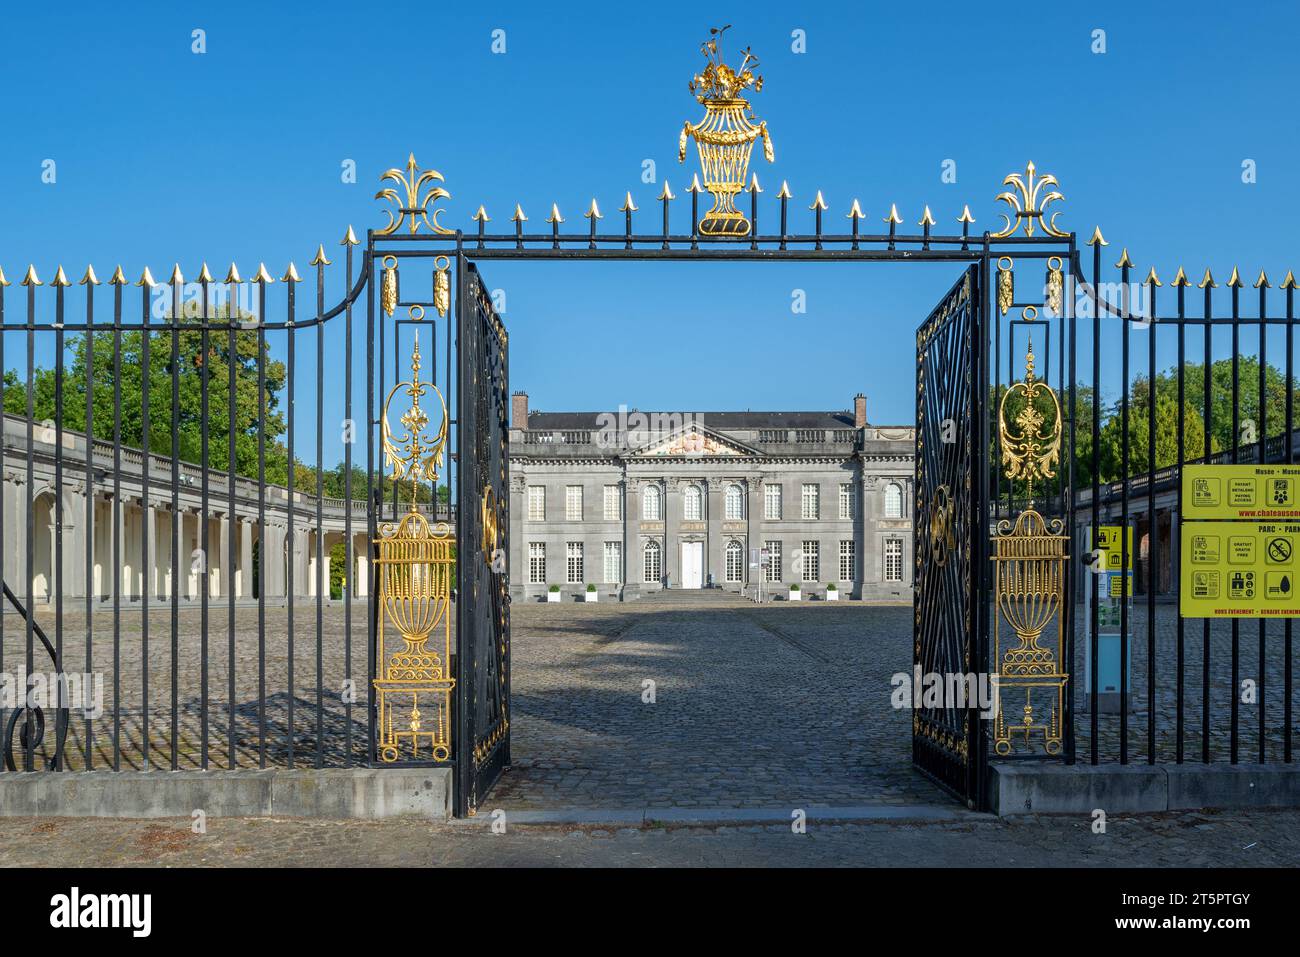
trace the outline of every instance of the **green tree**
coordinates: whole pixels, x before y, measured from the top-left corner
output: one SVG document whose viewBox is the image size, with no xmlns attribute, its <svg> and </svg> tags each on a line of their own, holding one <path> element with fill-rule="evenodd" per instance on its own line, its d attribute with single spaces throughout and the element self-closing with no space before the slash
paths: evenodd
<svg viewBox="0 0 1300 957">
<path fill-rule="evenodd" d="M 1155 465 L 1158 470 L 1178 463 L 1179 424 L 1176 379 L 1172 374 L 1157 375 L 1155 398 Z M 1129 476 L 1145 475 L 1149 470 L 1151 423 L 1150 383 L 1145 376 L 1135 381 L 1130 392 L 1127 415 Z M 1098 442 L 1100 465 L 1100 480 L 1106 482 L 1118 480 L 1123 476 L 1124 429 L 1125 419 L 1122 409 L 1118 403 L 1104 420 Z M 1185 400 L 1183 429 L 1184 461 L 1196 459 L 1203 454 L 1205 433 L 1199 411 L 1191 402 Z M 1212 440 L 1212 452 L 1218 445 Z"/>
</svg>

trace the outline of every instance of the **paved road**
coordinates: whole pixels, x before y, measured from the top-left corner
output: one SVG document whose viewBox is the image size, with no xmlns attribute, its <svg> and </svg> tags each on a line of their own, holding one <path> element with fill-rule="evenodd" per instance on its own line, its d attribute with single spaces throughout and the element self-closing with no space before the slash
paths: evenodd
<svg viewBox="0 0 1300 957">
<path fill-rule="evenodd" d="M 122 821 L 99 819 L 0 819 L 0 864 L 8 866 L 262 866 L 355 867 L 377 865 L 408 866 L 919 866 L 1136 866 L 1294 866 L 1300 862 L 1300 812 L 1255 812 L 1232 814 L 1184 814 L 1112 819 L 1105 834 L 1093 834 L 1087 820 L 1072 818 L 967 821 L 943 823 L 879 823 L 845 826 L 810 824 L 805 834 L 794 834 L 789 826 L 613 829 L 508 826 L 502 835 L 477 825 L 436 825 L 412 821 L 364 823 L 249 819 L 209 819 L 206 834 L 193 834 L 188 820 Z"/>
</svg>

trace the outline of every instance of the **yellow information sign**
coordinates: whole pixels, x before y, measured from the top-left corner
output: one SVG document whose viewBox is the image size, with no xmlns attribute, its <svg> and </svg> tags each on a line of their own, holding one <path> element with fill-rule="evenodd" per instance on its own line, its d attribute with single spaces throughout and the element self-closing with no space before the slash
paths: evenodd
<svg viewBox="0 0 1300 957">
<path fill-rule="evenodd" d="M 1120 537 L 1121 526 L 1104 525 L 1099 527 L 1096 542 L 1096 549 L 1101 555 L 1102 561 L 1099 570 L 1110 571 L 1119 571 L 1124 557 Z M 1126 570 L 1132 571 L 1134 558 L 1133 543 L 1133 527 L 1128 527 L 1127 532 L 1127 563 Z"/>
<path fill-rule="evenodd" d="M 1208 519 L 1300 519 L 1300 466 L 1292 465 L 1186 465 L 1183 471 L 1183 507 L 1185 520 Z"/>
<path fill-rule="evenodd" d="M 1296 578 L 1300 562 L 1300 523 L 1238 523 L 1191 521 L 1183 523 L 1181 539 L 1181 568 L 1180 613 L 1183 617 L 1284 617 L 1300 615 L 1300 598 Z"/>
</svg>

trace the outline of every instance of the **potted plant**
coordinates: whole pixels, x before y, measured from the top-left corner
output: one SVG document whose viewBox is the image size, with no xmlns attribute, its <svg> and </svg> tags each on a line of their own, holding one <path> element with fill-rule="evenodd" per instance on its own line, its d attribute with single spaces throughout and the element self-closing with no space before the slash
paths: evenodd
<svg viewBox="0 0 1300 957">
<path fill-rule="evenodd" d="M 557 584 L 553 584 L 548 587 L 547 599 L 548 603 L 557 603 L 561 601 L 560 586 Z"/>
<path fill-rule="evenodd" d="M 589 583 L 586 587 L 585 601 L 589 603 L 598 601 L 598 596 L 597 585 Z"/>
<path fill-rule="evenodd" d="M 796 583 L 790 583 L 789 590 L 788 601 L 800 601 L 800 586 Z"/>
<path fill-rule="evenodd" d="M 836 583 L 832 582 L 827 584 L 826 593 L 826 601 L 836 601 L 839 599 L 837 587 Z"/>
</svg>

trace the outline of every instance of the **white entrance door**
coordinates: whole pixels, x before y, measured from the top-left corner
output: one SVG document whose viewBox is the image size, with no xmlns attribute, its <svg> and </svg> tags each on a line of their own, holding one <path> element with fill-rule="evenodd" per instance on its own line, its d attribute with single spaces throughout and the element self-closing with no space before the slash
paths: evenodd
<svg viewBox="0 0 1300 957">
<path fill-rule="evenodd" d="M 703 542 L 685 542 L 681 544 L 682 563 L 682 587 L 688 589 L 698 589 L 703 587 Z"/>
</svg>

